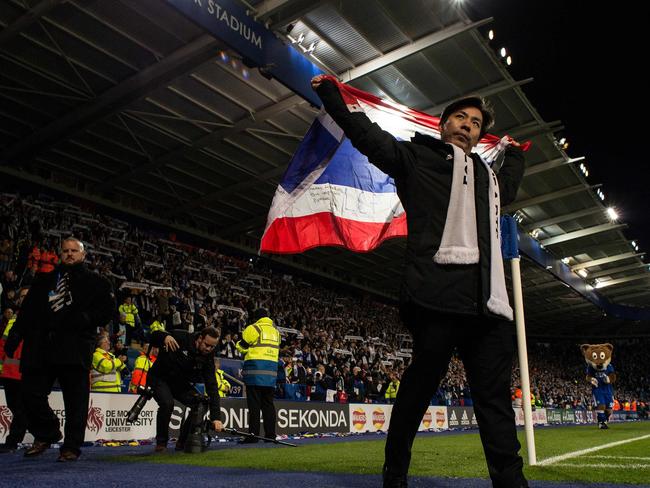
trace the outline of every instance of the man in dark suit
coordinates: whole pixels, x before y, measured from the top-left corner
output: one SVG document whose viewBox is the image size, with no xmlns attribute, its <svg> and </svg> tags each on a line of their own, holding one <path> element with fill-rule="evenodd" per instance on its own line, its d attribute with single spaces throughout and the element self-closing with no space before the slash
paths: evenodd
<svg viewBox="0 0 650 488">
<path fill-rule="evenodd" d="M 86 255 L 82 241 L 71 237 L 64 240 L 61 247 L 61 263 L 52 272 L 37 274 L 4 347 L 8 356 L 12 357 L 20 341 L 24 340 L 21 361 L 21 370 L 23 377 L 23 396 L 29 428 L 35 439 L 33 446 L 24 453 L 26 457 L 38 456 L 62 437 L 58 419 L 49 405 L 48 398 L 56 379 L 60 383 L 66 414 L 64 442 L 58 460 L 62 462 L 76 460 L 81 453 L 80 448 L 84 440 L 88 409 L 89 391 L 89 372 L 98 328 L 103 327 L 111 320 L 115 307 L 115 300 L 110 283 L 99 275 L 88 270 L 83 263 Z"/>
</svg>

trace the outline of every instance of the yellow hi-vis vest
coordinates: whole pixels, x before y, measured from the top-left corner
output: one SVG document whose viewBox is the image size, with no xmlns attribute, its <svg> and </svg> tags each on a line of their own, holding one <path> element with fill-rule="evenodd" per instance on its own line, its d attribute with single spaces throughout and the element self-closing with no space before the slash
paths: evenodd
<svg viewBox="0 0 650 488">
<path fill-rule="evenodd" d="M 121 377 L 120 372 L 125 368 L 125 364 L 111 353 L 103 349 L 98 347 L 93 354 L 91 376 L 91 391 L 96 392 L 121 392 Z"/>
<path fill-rule="evenodd" d="M 138 313 L 137 307 L 133 304 L 123 304 L 119 306 L 118 310 L 120 314 L 120 320 L 131 327 L 135 327 L 135 317 Z"/>
<path fill-rule="evenodd" d="M 398 389 L 399 391 L 400 382 L 396 380 L 397 381 L 391 381 L 388 386 L 385 393 L 385 398 L 388 399 L 395 399 L 397 395 Z"/>
<path fill-rule="evenodd" d="M 165 331 L 165 324 L 157 320 L 150 325 L 150 332 L 161 331 Z"/>
<path fill-rule="evenodd" d="M 260 386 L 275 387 L 278 366 L 279 350 L 281 339 L 279 331 L 275 328 L 271 319 L 264 317 L 245 328 L 242 334 L 242 340 L 236 344 L 237 349 L 244 355 L 243 375 L 245 384 L 253 386 Z"/>
<path fill-rule="evenodd" d="M 215 373 L 219 396 L 222 397 L 226 397 L 230 389 L 230 383 L 225 379 L 224 375 L 224 371 L 218 368 Z"/>
</svg>

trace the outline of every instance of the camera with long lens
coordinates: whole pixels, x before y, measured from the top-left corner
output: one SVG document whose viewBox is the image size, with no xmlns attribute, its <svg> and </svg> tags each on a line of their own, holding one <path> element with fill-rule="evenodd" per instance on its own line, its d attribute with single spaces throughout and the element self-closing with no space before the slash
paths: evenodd
<svg viewBox="0 0 650 488">
<path fill-rule="evenodd" d="M 153 399 L 153 391 L 150 387 L 139 385 L 136 392 L 140 395 L 132 407 L 129 411 L 126 419 L 127 423 L 132 423 L 136 422 L 141 412 L 148 400 Z"/>
</svg>

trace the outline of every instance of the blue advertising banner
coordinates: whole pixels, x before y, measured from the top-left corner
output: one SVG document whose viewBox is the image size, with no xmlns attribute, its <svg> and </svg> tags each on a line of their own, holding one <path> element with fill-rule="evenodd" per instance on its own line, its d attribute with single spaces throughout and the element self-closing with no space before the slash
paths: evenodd
<svg viewBox="0 0 650 488">
<path fill-rule="evenodd" d="M 261 68 L 290 89 L 317 107 L 321 106 L 321 101 L 311 88 L 310 81 L 312 77 L 324 73 L 317 66 L 290 45 L 286 45 L 261 24 L 248 16 L 245 7 L 233 0 L 165 0 L 195 23 L 236 51 L 243 56 L 247 65 Z"/>
</svg>

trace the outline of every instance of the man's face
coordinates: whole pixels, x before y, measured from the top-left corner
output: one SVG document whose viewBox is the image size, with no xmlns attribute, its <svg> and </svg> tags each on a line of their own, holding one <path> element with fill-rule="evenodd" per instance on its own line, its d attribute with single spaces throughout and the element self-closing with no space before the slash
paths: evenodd
<svg viewBox="0 0 650 488">
<path fill-rule="evenodd" d="M 483 119 L 481 111 L 477 108 L 473 107 L 464 107 L 452 113 L 441 127 L 441 139 L 445 142 L 454 144 L 464 150 L 466 154 L 470 153 L 472 148 L 476 146 L 479 140 Z"/>
<path fill-rule="evenodd" d="M 62 245 L 60 257 L 64 265 L 72 265 L 83 262 L 85 258 L 86 254 L 84 250 L 83 251 L 81 245 L 78 241 L 71 240 L 65 241 Z"/>
<path fill-rule="evenodd" d="M 217 345 L 218 339 L 211 336 L 207 335 L 203 337 L 199 337 L 197 345 L 198 352 L 203 355 L 207 355 L 212 353 Z"/>
<path fill-rule="evenodd" d="M 16 302 L 18 306 L 21 306 L 28 293 L 28 290 L 24 289 L 20 291 Z"/>
<path fill-rule="evenodd" d="M 11 319 L 13 316 L 13 310 L 10 308 L 6 308 L 3 313 L 3 317 L 7 320 Z"/>
</svg>

